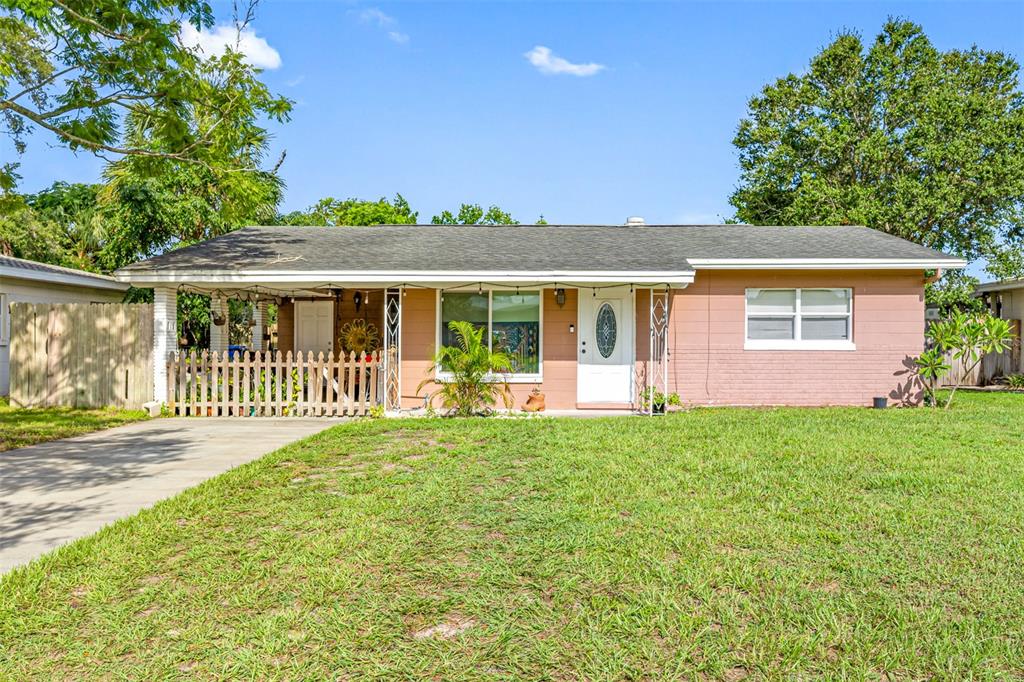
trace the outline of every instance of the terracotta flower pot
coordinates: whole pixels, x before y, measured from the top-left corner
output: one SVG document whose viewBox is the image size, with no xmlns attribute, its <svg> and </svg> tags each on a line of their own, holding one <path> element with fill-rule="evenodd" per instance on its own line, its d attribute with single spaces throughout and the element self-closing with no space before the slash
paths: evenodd
<svg viewBox="0 0 1024 682">
<path fill-rule="evenodd" d="M 543 393 L 535 391 L 528 398 L 523 408 L 524 411 L 529 412 L 537 412 L 544 411 L 545 407 L 545 397 Z"/>
</svg>

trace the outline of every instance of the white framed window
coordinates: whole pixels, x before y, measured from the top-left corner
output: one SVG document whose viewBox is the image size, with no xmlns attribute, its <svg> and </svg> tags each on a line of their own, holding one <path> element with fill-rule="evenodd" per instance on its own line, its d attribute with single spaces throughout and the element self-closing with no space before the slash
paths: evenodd
<svg viewBox="0 0 1024 682">
<path fill-rule="evenodd" d="M 852 288 L 752 288 L 746 290 L 745 349 L 762 350 L 854 350 L 853 329 L 853 303 Z"/>
<path fill-rule="evenodd" d="M 475 292 L 457 291 L 438 292 L 437 319 L 437 347 L 457 344 L 456 337 L 448 326 L 451 321 L 468 321 L 485 330 L 484 337 L 492 351 L 503 351 L 512 359 L 513 370 L 507 378 L 513 382 L 535 382 L 543 379 L 542 330 L 543 290 L 495 289 Z M 442 366 L 436 369 L 436 377 L 442 381 L 449 377 Z"/>
<path fill-rule="evenodd" d="M 0 346 L 8 346 L 10 342 L 10 316 L 8 304 L 8 295 L 0 293 Z"/>
</svg>

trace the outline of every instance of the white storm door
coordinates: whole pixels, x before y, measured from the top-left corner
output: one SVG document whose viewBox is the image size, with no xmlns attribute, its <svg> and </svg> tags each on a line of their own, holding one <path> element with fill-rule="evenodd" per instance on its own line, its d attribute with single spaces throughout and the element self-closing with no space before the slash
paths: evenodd
<svg viewBox="0 0 1024 682">
<path fill-rule="evenodd" d="M 599 293 L 595 296 L 581 292 L 579 310 L 578 388 L 577 401 L 583 403 L 622 403 L 631 402 L 634 370 L 633 329 L 633 306 L 632 295 L 628 293 Z"/>
<path fill-rule="evenodd" d="M 326 353 L 333 351 L 334 314 L 333 301 L 296 301 L 295 306 L 295 350 L 303 352 L 318 352 L 322 351 Z"/>
</svg>

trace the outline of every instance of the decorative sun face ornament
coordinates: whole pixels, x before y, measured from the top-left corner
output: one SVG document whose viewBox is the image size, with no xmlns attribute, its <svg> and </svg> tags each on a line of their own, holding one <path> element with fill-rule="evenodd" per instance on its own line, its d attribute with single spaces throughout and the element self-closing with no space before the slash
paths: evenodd
<svg viewBox="0 0 1024 682">
<path fill-rule="evenodd" d="M 341 339 L 346 350 L 360 354 L 373 351 L 378 347 L 379 334 L 375 325 L 364 320 L 359 319 L 346 323 L 341 330 Z"/>
</svg>

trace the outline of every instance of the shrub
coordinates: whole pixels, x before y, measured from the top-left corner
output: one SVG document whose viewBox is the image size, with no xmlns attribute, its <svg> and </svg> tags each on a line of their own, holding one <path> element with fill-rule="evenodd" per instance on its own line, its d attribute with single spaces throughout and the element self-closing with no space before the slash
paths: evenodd
<svg viewBox="0 0 1024 682">
<path fill-rule="evenodd" d="M 442 346 L 433 358 L 433 368 L 442 368 L 450 374 L 450 379 L 443 381 L 437 393 L 444 407 L 452 414 L 466 416 L 488 411 L 500 397 L 506 408 L 511 408 L 513 403 L 511 392 L 505 376 L 512 368 L 511 358 L 503 352 L 493 352 L 483 340 L 484 330 L 476 328 L 472 323 L 464 321 L 451 321 L 448 326 L 458 338 L 458 346 Z M 420 383 L 417 392 L 435 379 L 431 376 Z"/>
<path fill-rule="evenodd" d="M 964 375 L 969 375 L 989 353 L 1003 353 L 1011 348 L 1013 336 L 1009 321 L 986 314 L 972 314 L 957 312 L 951 318 L 931 324 L 927 335 L 932 348 L 921 355 L 916 361 L 919 373 L 924 378 L 930 373 L 940 372 L 930 377 L 932 399 L 934 404 L 934 390 L 939 378 L 950 370 L 947 364 L 942 370 L 931 352 L 935 351 L 940 356 L 948 353 L 964 365 Z M 950 408 L 959 383 L 953 386 L 944 406 Z"/>
<path fill-rule="evenodd" d="M 1024 374 L 1013 374 L 1006 377 L 1007 386 L 1012 390 L 1024 390 Z"/>
</svg>

